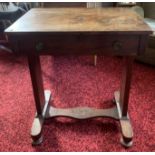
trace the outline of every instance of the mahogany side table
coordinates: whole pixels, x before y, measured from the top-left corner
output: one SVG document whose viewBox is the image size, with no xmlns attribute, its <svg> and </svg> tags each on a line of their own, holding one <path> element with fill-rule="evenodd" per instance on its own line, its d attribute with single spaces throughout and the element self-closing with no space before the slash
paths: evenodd
<svg viewBox="0 0 155 155">
<path fill-rule="evenodd" d="M 32 125 L 31 134 L 33 141 L 32 145 L 37 145 L 41 143 L 43 139 L 42 136 L 42 131 L 45 119 L 56 117 L 69 117 L 77 119 L 84 119 L 96 117 L 108 117 L 119 121 L 121 129 L 121 142 L 124 146 L 128 147 L 132 145 L 133 132 L 128 113 L 128 104 L 133 62 L 135 56 L 144 53 L 148 37 L 152 32 L 148 25 L 144 23 L 143 19 L 134 12 L 126 8 L 82 8 L 54 8 L 50 9 L 39 8 L 35 9 L 32 9 L 8 28 L 5 31 L 14 51 L 16 53 L 24 55 L 28 58 L 29 67 L 35 102 L 36 110 L 37 112 Z M 75 108 L 62 109 L 51 106 L 48 104 L 51 97 L 51 92 L 48 90 L 44 90 L 39 56 L 43 54 L 46 55 L 66 55 L 70 54 L 79 55 L 88 55 L 92 54 L 103 55 L 122 56 L 124 60 L 124 66 L 120 90 L 114 93 L 114 98 L 115 104 L 113 108 L 103 109 L 98 109 L 86 107 L 82 108 L 75 107 Z"/>
</svg>

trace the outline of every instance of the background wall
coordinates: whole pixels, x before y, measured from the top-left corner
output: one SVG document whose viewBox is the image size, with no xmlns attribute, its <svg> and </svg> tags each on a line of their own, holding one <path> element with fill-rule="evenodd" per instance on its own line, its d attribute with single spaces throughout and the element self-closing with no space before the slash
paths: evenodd
<svg viewBox="0 0 155 155">
<path fill-rule="evenodd" d="M 155 19 L 155 2 L 144 2 L 143 1 L 142 6 L 144 10 L 144 16 L 146 17 Z"/>
</svg>

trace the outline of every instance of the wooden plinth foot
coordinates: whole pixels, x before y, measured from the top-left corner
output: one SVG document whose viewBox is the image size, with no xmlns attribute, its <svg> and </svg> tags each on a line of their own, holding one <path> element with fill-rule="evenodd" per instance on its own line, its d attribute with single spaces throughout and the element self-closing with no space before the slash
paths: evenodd
<svg viewBox="0 0 155 155">
<path fill-rule="evenodd" d="M 44 108 L 42 114 L 43 115 L 37 115 L 36 113 L 36 117 L 34 119 L 31 130 L 31 136 L 33 141 L 32 144 L 33 146 L 41 144 L 41 143 L 43 140 L 42 132 L 45 116 L 45 115 L 49 107 L 50 106 L 48 106 L 51 94 L 52 93 L 48 90 L 47 90 L 43 93 L 45 93 L 45 103 Z"/>
<path fill-rule="evenodd" d="M 122 133 L 121 144 L 125 146 L 125 147 L 129 147 L 132 146 L 133 131 L 132 128 L 129 118 L 125 118 L 124 120 L 123 117 L 120 121 L 121 131 Z"/>
<path fill-rule="evenodd" d="M 121 140 L 121 144 L 126 147 L 131 147 L 133 143 L 132 141 L 133 135 L 133 131 L 131 123 L 129 117 L 128 113 L 127 116 L 122 116 L 122 113 L 120 101 L 120 92 L 118 91 L 114 93 L 115 99 L 116 104 L 118 109 L 119 118 L 121 130 L 122 135 Z"/>
</svg>

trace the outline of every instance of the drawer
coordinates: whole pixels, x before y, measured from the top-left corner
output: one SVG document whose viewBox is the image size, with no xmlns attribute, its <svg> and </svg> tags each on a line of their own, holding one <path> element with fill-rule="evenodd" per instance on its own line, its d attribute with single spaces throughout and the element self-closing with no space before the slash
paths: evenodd
<svg viewBox="0 0 155 155">
<path fill-rule="evenodd" d="M 30 39 L 26 41 L 26 42 L 30 45 L 25 47 L 22 43 L 26 44 L 25 43 L 24 41 L 20 41 L 20 47 L 21 51 L 28 52 L 35 52 L 39 54 L 51 54 L 55 55 L 72 54 L 90 54 L 119 55 L 124 55 L 135 54 L 138 52 L 139 38 L 138 36 L 126 35 L 100 35 L 80 34 L 76 34 L 72 35 L 66 34 L 61 35 L 55 34 L 56 35 L 51 35 L 45 36 L 47 35 L 38 36 L 34 36 Z"/>
</svg>

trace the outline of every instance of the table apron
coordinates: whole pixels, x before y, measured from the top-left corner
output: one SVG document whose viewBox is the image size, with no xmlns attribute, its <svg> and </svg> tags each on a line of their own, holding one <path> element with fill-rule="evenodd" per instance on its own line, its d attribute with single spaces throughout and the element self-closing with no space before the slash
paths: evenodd
<svg viewBox="0 0 155 155">
<path fill-rule="evenodd" d="M 18 35 L 11 38 L 14 41 L 12 45 L 15 52 L 22 54 L 26 54 L 29 55 L 33 54 L 46 55 L 61 55 L 65 54 L 84 55 L 94 54 L 103 55 L 135 55 L 140 53 L 139 48 L 140 50 L 141 41 L 143 37 L 139 35 L 94 35 L 74 34 L 75 35 L 69 34 L 58 34 L 60 35 L 54 34 L 56 35 L 22 35 L 18 36 Z M 16 37 L 16 39 L 13 38 Z"/>
</svg>

